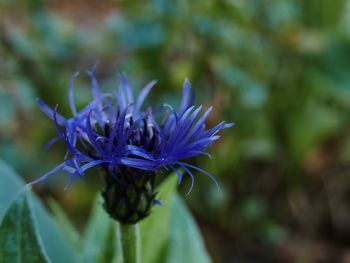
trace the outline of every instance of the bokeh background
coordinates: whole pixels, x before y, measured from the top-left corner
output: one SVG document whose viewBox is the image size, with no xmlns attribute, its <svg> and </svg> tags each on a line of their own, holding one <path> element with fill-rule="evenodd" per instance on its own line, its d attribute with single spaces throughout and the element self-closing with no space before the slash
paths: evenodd
<svg viewBox="0 0 350 263">
<path fill-rule="evenodd" d="M 76 102 L 82 107 L 90 98 L 88 78 L 83 73 L 98 61 L 97 75 L 103 90 L 117 89 L 117 72 L 126 71 L 136 91 L 154 78 L 159 82 L 147 102 L 155 104 L 166 101 L 177 106 L 181 97 L 183 79 L 188 78 L 196 90 L 196 104 L 213 105 L 215 110 L 208 123 L 209 127 L 222 119 L 236 123 L 235 127 L 223 132 L 223 138 L 211 148 L 212 160 L 199 158 L 192 161 L 215 175 L 221 187 L 219 193 L 209 178 L 198 174 L 194 191 L 185 199 L 193 212 L 203 234 L 208 250 L 215 262 L 350 262 L 350 0 L 213 0 L 190 1 L 182 0 L 118 1 L 50 0 L 0 0 L 0 157 L 7 161 L 28 181 L 33 180 L 61 162 L 64 152 L 62 145 L 56 145 L 48 153 L 43 150 L 45 143 L 55 135 L 52 123 L 39 111 L 34 99 L 38 96 L 52 106 L 59 104 L 60 110 L 68 116 L 67 87 L 70 76 L 78 69 L 82 74 L 75 86 Z M 67 191 L 62 190 L 69 179 L 67 175 L 59 174 L 42 184 L 35 186 L 35 191 L 45 200 L 52 197 L 59 201 L 77 227 L 82 228 L 90 211 L 92 200 L 104 182 L 95 174 L 89 174 L 86 180 L 79 180 Z M 179 190 L 185 194 L 191 180 L 186 180 Z"/>
</svg>

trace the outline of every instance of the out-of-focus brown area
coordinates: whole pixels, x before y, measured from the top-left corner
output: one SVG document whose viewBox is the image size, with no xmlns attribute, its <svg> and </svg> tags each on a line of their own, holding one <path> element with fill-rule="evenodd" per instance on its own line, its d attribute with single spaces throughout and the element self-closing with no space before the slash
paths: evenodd
<svg viewBox="0 0 350 263">
<path fill-rule="evenodd" d="M 235 127 L 223 132 L 223 138 L 211 148 L 212 159 L 196 158 L 193 162 L 215 175 L 222 189 L 218 193 L 208 177 L 197 174 L 195 189 L 186 199 L 199 224 L 209 251 L 215 262 L 350 262 L 350 30 L 350 1 L 346 0 L 292 0 L 241 1 L 237 0 L 174 1 L 156 0 L 143 2 L 121 1 L 76 1 L 2 0 L 0 7 L 0 157 L 6 160 L 29 181 L 48 171 L 63 159 L 64 148 L 56 144 L 47 154 L 42 151 L 43 146 L 56 132 L 35 104 L 35 98 L 40 97 L 52 106 L 60 103 L 60 108 L 68 117 L 67 87 L 70 76 L 77 70 L 84 72 L 100 60 L 97 74 L 103 89 L 110 90 L 117 88 L 116 72 L 121 71 L 127 72 L 136 90 L 154 78 L 159 81 L 148 101 L 156 105 L 163 101 L 177 105 L 181 96 L 182 82 L 187 77 L 196 89 L 196 104 L 213 105 L 215 109 L 208 123 L 209 127 L 222 119 L 236 123 Z M 69 178 L 60 174 L 35 188 L 44 199 L 51 195 L 58 199 L 78 228 L 83 226 L 92 201 L 101 184 L 98 176 L 90 174 L 67 191 L 62 191 Z M 81 107 L 90 99 L 88 78 L 82 75 L 76 84 L 75 98 Z M 185 192 L 189 186 L 189 180 L 180 186 L 180 192 Z"/>
</svg>

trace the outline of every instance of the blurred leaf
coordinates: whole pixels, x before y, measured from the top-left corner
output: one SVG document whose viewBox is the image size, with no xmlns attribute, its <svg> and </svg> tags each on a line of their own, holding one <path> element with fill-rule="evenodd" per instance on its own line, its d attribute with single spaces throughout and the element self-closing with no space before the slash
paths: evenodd
<svg viewBox="0 0 350 263">
<path fill-rule="evenodd" d="M 151 215 L 141 222 L 142 250 L 142 262 L 148 263 L 153 263 L 157 261 L 166 248 L 169 234 L 171 210 L 172 208 L 171 196 L 174 195 L 177 183 L 176 175 L 171 175 L 161 185 L 158 191 L 161 202 L 164 203 L 164 207 L 154 207 Z M 121 262 L 120 254 L 120 245 L 117 238 L 119 230 L 116 226 L 116 222 L 110 218 L 103 208 L 102 203 L 103 201 L 100 195 L 96 199 L 85 233 L 83 253 L 84 262 L 109 262 L 114 257 L 117 262 Z M 155 233 L 157 233 L 157 239 L 153 238 Z"/>
<path fill-rule="evenodd" d="M 103 208 L 102 203 L 102 197 L 98 195 L 94 204 L 85 232 L 83 248 L 83 262 L 104 263 L 109 263 L 115 254 L 120 254 L 117 249 L 118 245 L 116 242 L 116 222 L 110 218 Z"/>
<path fill-rule="evenodd" d="M 33 217 L 33 208 L 29 203 L 29 196 L 24 191 L 10 206 L 0 226 L 0 262 L 29 262 L 27 263 L 34 262 L 50 262 L 42 246 L 42 242 Z"/>
<path fill-rule="evenodd" d="M 161 44 L 165 41 L 166 32 L 162 24 L 160 24 L 154 21 L 144 21 L 132 24 L 131 27 L 121 34 L 121 43 L 129 49 L 137 49 L 152 48 Z"/>
<path fill-rule="evenodd" d="M 16 90 L 15 95 L 16 93 L 16 99 L 19 101 L 18 106 L 22 107 L 26 110 L 32 109 L 36 104 L 35 103 L 35 93 L 33 87 L 29 81 L 23 78 L 19 78 L 15 84 L 16 84 Z"/>
<path fill-rule="evenodd" d="M 340 154 L 340 160 L 342 160 L 344 162 L 350 162 L 350 137 L 348 136 L 345 140 L 342 146 Z"/>
<path fill-rule="evenodd" d="M 253 83 L 249 83 L 245 86 L 243 86 L 242 90 L 241 99 L 243 104 L 250 108 L 260 108 L 265 104 L 267 100 L 267 96 L 266 87 L 262 86 L 259 84 L 252 82 Z"/>
<path fill-rule="evenodd" d="M 219 60 L 216 65 L 218 69 L 219 75 L 223 81 L 227 83 L 231 89 L 240 91 L 240 101 L 242 105 L 248 108 L 257 109 L 255 108 L 260 108 L 266 104 L 268 97 L 267 88 L 262 84 L 253 79 L 253 76 L 250 75 L 249 72 L 243 70 L 236 67 L 229 66 Z"/>
<path fill-rule="evenodd" d="M 169 247 L 168 247 L 166 263 L 194 263 L 192 262 L 201 263 L 207 263 L 212 262 L 206 250 L 199 230 L 195 222 L 188 209 L 184 203 L 178 195 L 174 195 L 172 210 L 171 224 L 170 231 Z"/>
<path fill-rule="evenodd" d="M 169 238 L 170 230 L 170 222 L 172 210 L 172 196 L 174 196 L 176 190 L 177 180 L 176 175 L 172 174 L 161 184 L 158 190 L 158 197 L 161 202 L 164 205 L 160 207 L 158 206 L 153 207 L 152 214 L 147 218 L 141 222 L 142 261 L 146 263 L 162 262 L 164 261 L 159 261 L 166 246 Z M 157 236 L 155 239 L 155 235 Z"/>
<path fill-rule="evenodd" d="M 291 147 L 292 153 L 296 159 L 296 160 L 301 159 L 311 150 L 317 145 L 319 145 L 324 140 L 329 137 L 338 130 L 340 122 L 340 117 L 337 111 L 331 108 L 321 105 L 319 105 L 311 101 L 303 111 L 303 114 L 298 114 L 292 117 L 289 124 L 290 126 L 290 133 Z M 304 125 L 307 122 L 307 130 Z"/>
<path fill-rule="evenodd" d="M 23 183 L 10 167 L 7 166 L 4 162 L 0 160 L 0 219 L 2 218 L 6 211 L 9 206 L 17 195 L 22 191 L 23 191 Z"/>
<path fill-rule="evenodd" d="M 316 0 L 302 1 L 298 0 L 301 2 L 303 17 L 304 15 L 304 20 L 307 25 L 314 28 L 320 29 L 324 29 L 333 30 L 342 16 L 346 2 L 345 0 L 335 0 L 331 1 L 323 0 Z"/>
<path fill-rule="evenodd" d="M 32 193 L 33 199 L 34 215 L 38 222 L 38 231 L 43 241 L 43 245 L 48 256 L 53 263 L 61 263 L 59 262 L 71 263 L 76 262 L 73 250 L 69 246 L 57 225 L 37 198 Z M 8 166 L 4 162 L 0 160 L 0 217 L 1 219 L 6 210 L 15 198 L 24 188 L 24 183 L 16 173 Z"/>
<path fill-rule="evenodd" d="M 262 220 L 266 214 L 267 209 L 266 204 L 265 202 L 257 197 L 251 197 L 250 199 L 246 200 L 242 207 L 242 212 L 243 218 L 249 222 L 253 222 Z"/>
<path fill-rule="evenodd" d="M 0 86 L 0 127 L 7 127 L 14 118 L 15 114 L 15 107 L 13 102 L 13 98 L 7 93 L 3 91 L 2 90 Z"/>
<path fill-rule="evenodd" d="M 62 231 L 67 238 L 70 242 L 75 251 L 79 251 L 81 248 L 81 242 L 79 234 L 68 218 L 67 216 L 61 207 L 54 199 L 49 199 L 48 204 L 58 224 L 62 230 Z"/>
<path fill-rule="evenodd" d="M 261 229 L 261 234 L 262 240 L 269 243 L 270 244 L 278 245 L 279 244 L 285 240 L 287 236 L 287 233 L 285 229 L 274 221 L 268 221 L 264 223 L 262 228 Z"/>
<path fill-rule="evenodd" d="M 271 159 L 274 157 L 274 150 L 275 145 L 273 145 L 274 141 L 266 135 L 261 132 L 260 133 L 257 137 L 251 136 L 250 135 L 249 140 L 243 141 L 242 140 L 243 147 L 244 145 L 244 150 L 242 151 L 244 155 L 250 158 Z"/>
</svg>

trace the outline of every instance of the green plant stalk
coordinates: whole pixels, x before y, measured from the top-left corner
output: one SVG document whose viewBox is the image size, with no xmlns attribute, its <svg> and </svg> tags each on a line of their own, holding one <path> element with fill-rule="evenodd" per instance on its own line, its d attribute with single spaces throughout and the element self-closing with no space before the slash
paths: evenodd
<svg viewBox="0 0 350 263">
<path fill-rule="evenodd" d="M 122 251 L 123 257 L 123 263 L 141 263 L 141 245 L 140 228 L 138 223 L 136 224 L 120 224 L 121 242 Z"/>
</svg>

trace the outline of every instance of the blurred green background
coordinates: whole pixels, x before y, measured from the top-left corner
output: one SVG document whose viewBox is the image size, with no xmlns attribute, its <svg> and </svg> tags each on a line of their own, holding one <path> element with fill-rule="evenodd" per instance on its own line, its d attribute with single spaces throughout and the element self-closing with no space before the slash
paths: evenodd
<svg viewBox="0 0 350 263">
<path fill-rule="evenodd" d="M 220 193 L 208 178 L 198 174 L 194 191 L 186 199 L 199 224 L 209 251 L 215 262 L 350 262 L 350 22 L 350 0 L 213 0 L 189 1 L 182 0 L 118 1 L 0 0 L 0 156 L 13 166 L 28 181 L 33 180 L 61 162 L 64 152 L 63 146 L 57 145 L 47 153 L 43 150 L 44 144 L 55 135 L 53 124 L 39 111 L 34 99 L 38 96 L 52 106 L 59 104 L 61 111 L 70 116 L 67 100 L 68 79 L 77 70 L 84 72 L 100 60 L 97 75 L 103 90 L 117 89 L 117 71 L 126 71 L 134 87 L 138 89 L 154 78 L 159 81 L 148 101 L 156 104 L 164 101 L 177 105 L 181 96 L 183 80 L 187 77 L 192 83 L 196 92 L 196 104 L 213 105 L 215 110 L 207 125 L 213 125 L 223 119 L 236 123 L 235 127 L 223 132 L 223 138 L 210 149 L 214 159 L 208 161 L 202 157 L 192 161 L 215 175 L 221 187 Z M 67 191 L 62 190 L 70 178 L 62 173 L 34 188 L 43 198 L 54 197 L 60 202 L 76 225 L 82 229 L 96 192 L 103 186 L 102 180 L 94 174 L 87 175 L 85 180 L 79 180 Z M 90 98 L 88 78 L 82 73 L 76 84 L 76 102 L 82 107 Z M 191 180 L 187 180 L 180 188 L 180 193 L 186 193 Z"/>
</svg>

